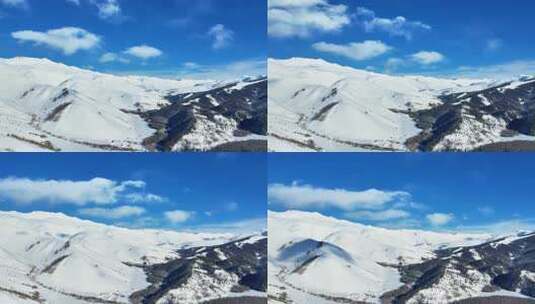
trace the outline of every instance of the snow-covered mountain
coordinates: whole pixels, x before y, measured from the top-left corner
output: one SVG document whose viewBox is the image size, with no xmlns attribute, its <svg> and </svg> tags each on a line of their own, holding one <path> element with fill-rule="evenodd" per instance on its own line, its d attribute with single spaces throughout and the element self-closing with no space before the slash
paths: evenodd
<svg viewBox="0 0 535 304">
<path fill-rule="evenodd" d="M 267 241 L 265 235 L 241 236 L 226 234 L 188 233 L 154 230 L 132 230 L 99 224 L 70 217 L 60 214 L 37 212 L 26 214 L 11 212 L 0 212 L 0 264 L 0 303 L 19 304 L 51 303 L 58 304 L 78 304 L 101 303 L 109 304 L 130 303 L 202 303 L 215 299 L 238 299 L 242 298 L 265 299 L 266 281 L 266 251 Z"/>
<path fill-rule="evenodd" d="M 345 67 L 318 59 L 293 58 L 285 60 L 269 59 L 269 149 L 273 151 L 428 151 L 490 149 L 535 149 L 535 77 L 522 77 L 511 81 L 501 82 L 490 80 L 458 79 L 443 79 L 419 76 L 393 76 Z"/>
<path fill-rule="evenodd" d="M 68 66 L 43 59 L 17 57 L 12 59 L 0 59 L 0 151 L 97 151 L 108 150 L 117 151 L 192 150 L 265 148 L 267 90 L 265 78 L 229 81 L 172 80 L 144 77 L 110 75 Z"/>
<path fill-rule="evenodd" d="M 535 263 L 533 257 L 535 246 L 535 234 L 523 234 L 495 239 L 492 235 L 478 234 L 446 233 L 412 230 L 392 230 L 364 225 L 328 217 L 315 213 L 289 211 L 284 213 L 269 212 L 268 219 L 270 233 L 268 244 L 269 284 L 268 292 L 270 303 L 308 303 L 312 304 L 347 303 L 398 303 L 445 304 L 457 301 L 461 303 L 525 303 L 516 301 L 535 301 L 535 279 Z M 505 300 L 513 302 L 492 302 Z M 477 302 L 483 298 L 486 302 Z"/>
</svg>

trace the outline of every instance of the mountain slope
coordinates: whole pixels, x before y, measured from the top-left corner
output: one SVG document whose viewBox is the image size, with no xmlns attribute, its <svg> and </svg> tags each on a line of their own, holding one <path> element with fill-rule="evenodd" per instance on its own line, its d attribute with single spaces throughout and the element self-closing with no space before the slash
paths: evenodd
<svg viewBox="0 0 535 304">
<path fill-rule="evenodd" d="M 0 81 L 3 85 L 0 95 L 0 150 L 29 151 L 96 151 L 109 150 L 142 151 L 158 149 L 158 145 L 151 145 L 151 137 L 166 135 L 167 124 L 157 127 L 151 118 L 153 112 L 165 113 L 173 110 L 175 104 L 188 102 L 174 97 L 195 94 L 199 97 L 210 98 L 210 92 L 215 89 L 234 86 L 235 90 L 247 97 L 256 110 L 267 102 L 249 88 L 252 80 L 222 82 L 191 80 L 171 80 L 143 77 L 123 77 L 93 72 L 52 62 L 46 59 L 14 58 L 0 60 Z M 191 110 L 180 114 L 174 121 L 194 120 L 194 127 L 182 127 L 183 131 L 179 136 L 172 134 L 174 144 L 166 150 L 208 150 L 222 144 L 239 140 L 256 140 L 265 142 L 264 134 L 258 129 L 242 128 L 243 120 L 254 119 L 262 120 L 260 111 L 245 111 L 239 117 L 238 110 L 218 111 L 219 116 L 205 114 L 214 110 L 216 103 L 224 103 L 215 99 L 213 104 L 202 103 L 191 106 Z M 244 103 L 230 96 L 224 101 L 228 108 L 235 104 L 240 105 Z M 234 135 L 241 132 L 241 136 Z"/>
<path fill-rule="evenodd" d="M 491 143 L 518 140 L 535 140 L 534 134 L 524 131 L 531 130 L 532 105 L 535 101 L 533 90 L 535 79 L 523 78 L 513 82 L 500 83 L 488 80 L 444 79 L 416 76 L 393 76 L 354 69 L 315 59 L 294 58 L 286 60 L 269 59 L 269 122 L 270 150 L 279 151 L 389 151 L 428 150 L 469 150 Z M 470 99 L 471 95 L 483 97 Z M 466 104 L 471 104 L 471 110 L 467 109 Z M 519 132 L 525 136 L 517 136 Z"/>
<path fill-rule="evenodd" d="M 532 257 L 535 244 L 535 236 L 528 234 L 492 240 L 492 235 L 429 232 L 413 230 L 393 230 L 363 225 L 327 217 L 314 213 L 290 211 L 282 213 L 270 212 L 268 216 L 270 231 L 268 255 L 269 267 L 269 295 L 271 303 L 448 303 L 459 300 L 496 296 L 530 299 L 534 288 Z"/>
<path fill-rule="evenodd" d="M 187 287 L 188 293 L 181 296 L 181 303 L 201 303 L 212 298 L 238 297 L 252 294 L 256 297 L 264 297 L 265 288 L 262 284 L 262 270 L 265 274 L 265 250 L 261 244 L 266 242 L 265 236 L 240 237 L 226 234 L 183 233 L 153 230 L 132 230 L 103 225 L 68 217 L 60 214 L 40 213 L 23 214 L 3 211 L 0 215 L 1 238 L 10 241 L 0 245 L 0 270 L 3 274 L 0 280 L 0 299 L 11 299 L 5 303 L 131 303 L 131 299 L 136 299 L 137 303 L 179 303 L 167 294 L 174 290 Z M 248 258 L 250 267 L 239 272 L 232 269 L 238 263 L 228 260 L 227 268 L 220 267 L 223 257 L 213 257 L 210 261 L 184 253 L 201 248 L 225 248 L 233 246 L 243 246 L 244 242 L 250 244 L 247 251 L 235 253 L 235 260 L 253 254 L 255 259 Z M 166 282 L 174 288 L 163 289 L 163 284 L 154 285 L 158 277 L 155 270 L 169 264 L 187 264 L 189 272 L 179 273 L 166 277 Z M 151 297 L 146 296 L 142 291 L 148 289 L 158 291 Z M 211 281 L 211 285 L 202 285 L 207 280 Z M 233 280 L 218 280 L 219 276 Z M 248 278 L 257 275 L 256 281 Z M 200 272 L 200 276 L 191 275 Z"/>
</svg>

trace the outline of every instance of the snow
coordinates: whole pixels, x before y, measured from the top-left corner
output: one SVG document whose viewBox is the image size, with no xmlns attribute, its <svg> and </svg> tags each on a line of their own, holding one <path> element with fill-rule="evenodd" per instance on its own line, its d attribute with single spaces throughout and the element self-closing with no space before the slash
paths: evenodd
<svg viewBox="0 0 535 304">
<path fill-rule="evenodd" d="M 533 77 L 525 76 L 526 77 L 521 77 L 520 79 L 512 81 L 511 83 L 503 88 L 505 92 L 505 90 L 512 90 L 518 88 L 519 86 L 534 82 L 535 82 L 535 80 Z"/>
<path fill-rule="evenodd" d="M 4 294 L 0 293 L 0 303 L 19 304 L 35 304 L 36 302 L 32 300 L 27 299 L 23 299 L 13 294 L 6 293 Z"/>
<path fill-rule="evenodd" d="M 478 94 L 478 96 L 481 100 L 484 105 L 487 106 L 491 105 L 490 101 L 482 94 Z"/>
<path fill-rule="evenodd" d="M 231 92 L 235 90 L 240 90 L 248 86 L 260 83 L 264 81 L 265 79 L 265 77 L 259 77 L 258 79 L 251 81 L 245 81 L 247 80 L 237 82 L 232 86 L 226 89 L 227 92 Z"/>
<path fill-rule="evenodd" d="M 226 272 L 222 270 L 217 270 L 212 274 L 208 274 L 198 269 L 194 268 L 193 273 L 188 282 L 179 288 L 167 292 L 165 296 L 160 299 L 156 304 L 179 303 L 196 303 L 213 299 L 226 297 L 230 292 L 232 287 L 236 285 L 239 280 L 237 275 Z M 206 287 L 210 285 L 210 289 Z"/>
<path fill-rule="evenodd" d="M 521 278 L 525 280 L 529 280 L 530 281 L 535 282 L 535 272 L 525 271 L 527 270 L 522 270 L 521 274 Z"/>
<path fill-rule="evenodd" d="M 10 59 L 0 59 L 0 82 L 4 84 L 0 90 L 0 151 L 62 151 L 75 152 L 79 151 L 126 150 L 144 151 L 143 140 L 156 132 L 136 112 L 158 109 L 169 103 L 165 98 L 169 94 L 179 94 L 206 91 L 229 83 L 206 80 L 173 80 L 134 76 L 119 76 L 100 73 L 68 66 L 45 59 L 17 57 Z M 199 139 L 192 138 L 184 139 L 189 144 L 209 144 L 216 141 L 217 134 L 211 134 L 213 125 L 197 126 L 197 133 L 191 136 L 200 136 L 207 132 L 211 133 Z M 214 133 L 222 133 L 223 139 L 217 139 L 218 143 L 227 138 L 226 128 L 230 123 L 224 122 Z M 246 85 L 241 82 L 236 82 L 235 86 Z"/>
<path fill-rule="evenodd" d="M 269 59 L 269 91 L 268 96 L 270 145 L 269 149 L 273 151 L 292 151 L 315 150 L 302 144 L 312 140 L 319 149 L 325 151 L 349 151 L 374 150 L 370 145 L 392 150 L 406 150 L 404 143 L 407 139 L 416 135 L 420 132 L 409 115 L 403 112 L 427 109 L 441 102 L 438 96 L 444 93 L 458 90 L 462 87 L 468 91 L 483 87 L 489 83 L 483 80 L 459 79 L 454 80 L 417 76 L 391 76 L 342 66 L 317 59 L 292 58 L 287 60 Z M 330 110 L 325 107 L 331 105 Z"/>
<path fill-rule="evenodd" d="M 359 224 L 324 216 L 320 214 L 297 211 L 289 211 L 281 213 L 269 211 L 268 217 L 270 232 L 268 240 L 269 276 L 270 284 L 275 285 L 268 293 L 276 298 L 284 292 L 295 301 L 305 293 L 309 296 L 319 297 L 325 300 L 329 297 L 340 297 L 357 301 L 377 302 L 382 294 L 402 286 L 399 274 L 394 266 L 400 263 L 405 264 L 417 263 L 434 256 L 433 251 L 444 246 L 451 247 L 461 245 L 465 246 L 478 244 L 490 238 L 490 235 L 478 234 L 442 233 L 413 230 L 392 230 Z M 298 265 L 314 256 L 318 257 L 307 264 L 304 270 L 296 271 Z M 299 250 L 289 246 L 293 244 L 303 244 Z M 292 254 L 287 253 L 288 247 L 296 251 Z M 305 244 L 324 244 L 318 247 Z M 324 303 L 315 301 L 310 303 Z M 333 250 L 328 248 L 338 248 Z"/>
<path fill-rule="evenodd" d="M 531 298 L 529 297 L 519 293 L 506 290 L 497 290 L 499 291 L 489 292 L 481 292 L 478 296 L 482 297 L 501 296 L 513 297 L 522 298 Z"/>
<path fill-rule="evenodd" d="M 483 115 L 479 120 L 472 116 L 468 115 L 464 115 L 461 123 L 455 133 L 449 134 L 447 135 L 436 144 L 434 148 L 435 151 L 454 150 L 471 150 L 483 145 L 501 141 L 502 137 L 501 135 L 503 130 L 507 129 L 507 123 L 503 120 L 490 115 Z"/>
<path fill-rule="evenodd" d="M 214 115 L 214 121 L 206 119 L 200 119 L 196 120 L 192 131 L 184 136 L 174 146 L 173 150 L 195 150 L 193 149 L 207 150 L 211 148 L 224 143 L 233 141 L 234 137 L 234 132 L 237 128 L 237 123 L 235 120 L 227 118 L 221 115 Z"/>
<path fill-rule="evenodd" d="M 472 255 L 473 259 L 477 261 L 482 259 L 479 253 L 474 249 L 471 249 L 469 250 Z"/>
<path fill-rule="evenodd" d="M 222 261 L 227 260 L 227 258 L 225 254 L 218 248 L 217 247 L 214 251 L 217 255 L 218 259 L 220 259 Z"/>
<path fill-rule="evenodd" d="M 448 265 L 444 274 L 437 283 L 433 284 L 430 288 L 423 289 L 409 299 L 408 304 L 447 304 L 459 300 L 473 297 L 479 295 L 484 287 L 490 284 L 491 280 L 490 276 L 487 274 L 483 274 L 475 270 L 468 270 L 464 273 L 457 269 L 452 265 Z"/>
<path fill-rule="evenodd" d="M 62 304 L 73 303 L 88 303 L 74 299 L 71 295 L 91 297 L 124 303 L 129 303 L 128 297 L 133 293 L 148 286 L 143 269 L 126 264 L 160 263 L 165 262 L 167 258 L 177 257 L 176 249 L 191 246 L 211 246 L 226 243 L 237 236 L 226 234 L 191 233 L 155 230 L 133 230 L 99 224 L 70 217 L 60 214 L 37 212 L 27 214 L 14 212 L 0 212 L 0 239 L 10 241 L 0 244 L 0 287 L 0 302 L 5 303 L 1 299 L 12 297 L 12 294 L 1 289 L 7 289 L 29 295 L 36 290 L 40 293 L 42 298 L 52 303 Z M 225 284 L 216 287 L 226 290 Z M 215 284 L 232 278 L 220 279 Z"/>
</svg>

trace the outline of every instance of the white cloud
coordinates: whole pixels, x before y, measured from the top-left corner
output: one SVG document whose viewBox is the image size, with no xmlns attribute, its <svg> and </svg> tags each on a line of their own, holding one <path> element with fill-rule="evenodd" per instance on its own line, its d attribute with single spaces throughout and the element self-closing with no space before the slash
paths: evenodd
<svg viewBox="0 0 535 304">
<path fill-rule="evenodd" d="M 426 218 L 431 225 L 436 226 L 442 226 L 447 224 L 451 222 L 455 218 L 453 214 L 437 213 L 434 213 L 426 215 Z"/>
<path fill-rule="evenodd" d="M 419 220 L 411 218 L 403 218 L 398 220 L 379 222 L 376 224 L 378 226 L 390 229 L 422 229 L 422 224 Z"/>
<path fill-rule="evenodd" d="M 424 65 L 428 65 L 437 63 L 442 61 L 446 58 L 442 54 L 434 51 L 421 51 L 411 55 L 410 58 L 416 62 L 421 64 Z"/>
<path fill-rule="evenodd" d="M 118 54 L 110 52 L 104 54 L 100 57 L 99 62 L 104 63 L 118 62 L 125 63 L 125 64 L 130 62 L 128 59 L 118 55 Z"/>
<path fill-rule="evenodd" d="M 139 46 L 135 46 L 128 49 L 124 51 L 124 53 L 129 55 L 143 59 L 148 59 L 161 56 L 163 53 L 162 51 L 156 48 L 146 45 L 141 45 Z"/>
<path fill-rule="evenodd" d="M 240 235 L 262 232 L 267 230 L 267 219 L 264 217 L 258 218 L 246 219 L 237 221 L 229 222 L 223 222 L 215 224 L 209 224 L 197 226 L 192 229 L 193 231 L 197 231 L 217 233 L 225 233 L 242 234 Z"/>
<path fill-rule="evenodd" d="M 213 38 L 212 48 L 218 50 L 226 47 L 233 41 L 234 37 L 234 33 L 232 30 L 228 29 L 222 24 L 218 24 L 214 26 L 208 31 L 208 35 Z"/>
<path fill-rule="evenodd" d="M 37 45 L 45 45 L 54 49 L 61 50 L 66 55 L 71 55 L 81 50 L 89 50 L 99 46 L 101 41 L 100 37 L 83 29 L 74 27 L 63 27 L 65 28 L 54 29 L 46 32 L 42 32 L 27 30 L 14 32 L 10 35 L 16 39 L 23 42 L 33 42 Z"/>
<path fill-rule="evenodd" d="M 96 6 L 99 12 L 99 17 L 102 19 L 108 19 L 120 16 L 121 12 L 121 8 L 117 0 L 90 0 L 90 3 Z"/>
<path fill-rule="evenodd" d="M 272 202 L 281 204 L 289 208 L 317 208 L 334 207 L 346 210 L 351 210 L 361 208 L 378 208 L 389 202 L 410 196 L 409 193 L 401 191 L 383 191 L 375 189 L 371 189 L 362 191 L 354 191 L 342 189 L 330 189 L 314 187 L 310 185 L 301 185 L 295 183 L 291 185 L 277 184 L 270 184 L 268 187 L 268 197 Z"/>
<path fill-rule="evenodd" d="M 19 8 L 26 9 L 29 7 L 27 0 L 0 0 L 0 3 L 7 6 L 15 7 Z"/>
<path fill-rule="evenodd" d="M 497 38 L 495 38 L 487 40 L 485 49 L 488 51 L 496 51 L 502 48 L 503 44 L 503 42 L 502 40 Z"/>
<path fill-rule="evenodd" d="M 472 66 L 464 66 L 460 67 L 449 75 L 447 76 L 456 77 L 488 78 L 497 79 L 506 79 L 523 75 L 535 75 L 535 60 L 519 60 L 515 61 L 500 64 L 476 67 Z"/>
<path fill-rule="evenodd" d="M 168 200 L 167 199 L 161 196 L 155 194 L 149 193 L 130 193 L 126 195 L 125 194 L 125 199 L 133 203 L 138 203 L 142 202 L 147 203 L 160 203 L 165 202 Z"/>
<path fill-rule="evenodd" d="M 103 63 L 107 63 L 116 61 L 118 58 L 117 54 L 113 53 L 105 53 L 100 57 L 99 62 Z"/>
<path fill-rule="evenodd" d="M 387 209 L 389 210 L 377 211 L 358 211 L 346 213 L 345 215 L 350 218 L 359 220 L 380 221 L 387 221 L 397 219 L 405 219 L 411 216 L 409 212 L 403 210 L 395 209 Z"/>
<path fill-rule="evenodd" d="M 458 231 L 465 232 L 486 233 L 490 233 L 495 234 L 501 236 L 508 234 L 512 234 L 524 231 L 532 232 L 535 231 L 535 219 L 510 219 L 508 220 L 503 220 L 495 222 L 483 224 L 475 225 L 464 226 L 460 226 L 455 229 Z"/>
<path fill-rule="evenodd" d="M 87 0 L 87 3 L 97 8 L 99 18 L 106 20 L 119 21 L 123 21 L 124 17 L 122 15 L 122 10 L 118 0 Z M 64 0 L 67 2 L 76 6 L 80 6 L 83 0 Z"/>
<path fill-rule="evenodd" d="M 171 223 L 176 224 L 182 223 L 187 221 L 193 217 L 195 213 L 190 211 L 179 210 L 175 210 L 173 211 L 169 211 L 164 213 L 165 216 Z"/>
<path fill-rule="evenodd" d="M 95 178 L 85 181 L 59 180 L 35 180 L 24 178 L 5 178 L 0 180 L 0 197 L 21 204 L 28 204 L 42 201 L 52 203 L 62 203 L 78 205 L 85 205 L 89 203 L 102 204 L 111 204 L 117 201 L 120 194 L 130 188 L 138 188 L 143 187 L 144 182 L 140 181 L 132 181 L 118 182 L 103 178 Z"/>
<path fill-rule="evenodd" d="M 308 37 L 315 32 L 335 32 L 350 24 L 350 18 L 347 13 L 347 7 L 344 5 L 335 5 L 331 4 L 326 0 L 268 0 L 268 34 L 273 37 L 283 38 L 294 37 L 298 37 L 303 38 Z"/>
<path fill-rule="evenodd" d="M 406 61 L 404 59 L 393 57 L 395 58 L 390 58 L 386 61 L 385 66 L 385 72 L 388 73 L 392 73 L 399 69 L 400 68 L 406 65 Z"/>
<path fill-rule="evenodd" d="M 147 70 L 119 72 L 114 73 L 118 75 L 140 75 L 176 79 L 178 78 L 183 79 L 218 80 L 241 79 L 247 76 L 255 77 L 267 75 L 267 64 L 265 58 L 252 58 L 223 64 L 207 65 L 194 63 L 188 64 L 183 64 L 179 67 L 170 67 L 160 70 Z M 188 189 L 184 189 L 184 191 L 188 191 Z"/>
<path fill-rule="evenodd" d="M 198 64 L 194 62 L 185 62 L 183 65 L 184 68 L 189 69 L 196 69 L 201 68 L 201 65 Z"/>
<path fill-rule="evenodd" d="M 356 42 L 343 45 L 323 42 L 320 42 L 313 44 L 313 48 L 319 51 L 338 55 L 346 57 L 357 61 L 370 59 L 381 55 L 387 52 L 393 48 L 387 45 L 380 41 L 367 40 L 363 42 Z"/>
<path fill-rule="evenodd" d="M 87 216 L 94 217 L 109 219 L 118 219 L 122 218 L 135 216 L 139 216 L 145 213 L 146 211 L 143 207 L 129 206 L 122 206 L 115 208 L 87 208 L 78 210 L 79 214 Z"/>
<path fill-rule="evenodd" d="M 258 76 L 267 74 L 267 67 L 265 59 L 248 59 L 240 61 L 232 62 L 227 64 L 219 65 L 204 65 L 193 63 L 183 65 L 185 69 L 179 72 L 178 77 L 198 79 L 209 79 L 224 80 L 241 78 L 245 76 Z"/>
<path fill-rule="evenodd" d="M 161 219 L 150 216 L 143 216 L 139 217 L 129 218 L 123 221 L 118 221 L 113 223 L 113 225 L 132 229 L 145 229 L 149 228 L 160 229 L 162 228 L 162 224 Z"/>
<path fill-rule="evenodd" d="M 391 19 L 377 17 L 374 11 L 368 9 L 360 6 L 357 10 L 357 17 L 362 24 L 366 32 L 370 32 L 381 31 L 386 32 L 393 36 L 401 36 L 408 40 L 412 40 L 414 32 L 421 31 L 428 31 L 433 29 L 428 25 L 419 21 L 410 21 L 401 15 Z"/>
<path fill-rule="evenodd" d="M 422 210 L 429 209 L 427 208 L 429 207 L 424 204 L 412 201 L 413 200 L 402 200 L 397 202 L 392 205 L 392 208 L 402 208 L 407 209 Z"/>
</svg>

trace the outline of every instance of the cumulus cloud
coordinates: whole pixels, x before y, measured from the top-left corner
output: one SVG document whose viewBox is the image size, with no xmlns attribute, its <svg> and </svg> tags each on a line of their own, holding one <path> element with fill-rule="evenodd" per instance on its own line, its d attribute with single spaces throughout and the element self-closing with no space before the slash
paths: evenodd
<svg viewBox="0 0 535 304">
<path fill-rule="evenodd" d="M 346 213 L 346 216 L 353 219 L 363 220 L 376 221 L 386 221 L 409 218 L 412 215 L 408 212 L 403 210 L 397 209 L 388 209 L 381 211 L 358 211 Z"/>
<path fill-rule="evenodd" d="M 182 223 L 187 221 L 193 217 L 195 213 L 190 211 L 179 210 L 175 210 L 173 211 L 169 211 L 164 213 L 165 216 L 167 220 L 174 224 L 177 224 Z"/>
<path fill-rule="evenodd" d="M 392 73 L 399 69 L 400 68 L 406 65 L 406 61 L 405 60 L 401 58 L 394 57 L 388 59 L 385 64 L 385 72 L 388 73 Z"/>
<path fill-rule="evenodd" d="M 197 63 L 193 62 L 185 62 L 184 64 L 183 62 L 183 67 L 187 69 L 197 69 L 201 67 L 201 65 Z"/>
<path fill-rule="evenodd" d="M 138 46 L 135 46 L 128 49 L 124 51 L 124 53 L 141 59 L 148 59 L 161 56 L 163 53 L 162 51 L 156 48 L 146 45 L 142 45 Z"/>
<path fill-rule="evenodd" d="M 145 213 L 146 211 L 143 207 L 129 206 L 122 206 L 115 208 L 86 208 L 78 210 L 79 214 L 91 217 L 103 218 L 108 219 L 118 219 L 128 217 L 139 216 Z"/>
<path fill-rule="evenodd" d="M 104 54 L 99 58 L 99 62 L 104 63 L 118 62 L 125 63 L 129 63 L 130 61 L 128 59 L 121 56 L 115 53 L 109 52 Z"/>
<path fill-rule="evenodd" d="M 0 197 L 21 204 L 29 204 L 42 201 L 52 203 L 61 203 L 79 205 L 85 205 L 90 203 L 101 204 L 108 204 L 115 203 L 118 199 L 120 194 L 130 188 L 139 188 L 144 187 L 144 182 L 140 181 L 132 181 L 118 182 L 103 178 L 94 178 L 90 180 L 83 181 L 61 180 L 34 180 L 26 178 L 4 178 L 0 180 Z"/>
<path fill-rule="evenodd" d="M 253 218 L 230 222 L 223 222 L 215 224 L 209 224 L 193 227 L 192 231 L 197 231 L 217 233 L 248 234 L 260 232 L 267 230 L 267 219 L 264 217 L 260 218 Z"/>
<path fill-rule="evenodd" d="M 117 0 L 90 0 L 90 3 L 96 6 L 98 10 L 99 16 L 102 19 L 108 19 L 120 16 L 121 14 L 121 8 Z"/>
<path fill-rule="evenodd" d="M 434 213 L 426 215 L 426 218 L 429 223 L 434 226 L 442 226 L 447 224 L 454 220 L 455 216 L 453 214 L 437 213 Z"/>
<path fill-rule="evenodd" d="M 230 79 L 234 79 L 246 76 L 258 76 L 267 74 L 267 67 L 265 59 L 247 59 L 228 63 L 216 65 L 203 65 L 191 62 L 183 64 L 183 69 L 175 76 L 197 79 L 214 79 L 219 80 Z M 172 73 L 176 73 L 175 69 Z"/>
<path fill-rule="evenodd" d="M 420 51 L 410 56 L 411 59 L 416 62 L 423 65 L 429 65 L 437 63 L 443 61 L 445 58 L 445 56 L 438 52 L 432 51 Z"/>
<path fill-rule="evenodd" d="M 316 32 L 325 33 L 338 31 L 345 26 L 349 25 L 351 21 L 347 11 L 347 6 L 330 4 L 328 0 L 268 0 L 268 34 L 273 37 L 283 38 L 294 37 L 304 38 L 309 36 Z"/>
<path fill-rule="evenodd" d="M 14 32 L 10 35 L 14 38 L 22 42 L 32 42 L 38 45 L 44 45 L 54 49 L 62 51 L 66 55 L 71 55 L 81 50 L 89 50 L 99 46 L 101 42 L 101 38 L 98 36 L 81 28 L 73 27 L 66 27 L 62 28 L 54 29 L 44 32 L 27 30 Z"/>
<path fill-rule="evenodd" d="M 131 70 L 126 72 L 117 72 L 117 74 L 126 75 L 134 75 L 153 76 L 163 78 L 170 78 L 174 79 L 179 78 L 206 80 L 208 79 L 213 80 L 241 79 L 247 76 L 250 77 L 267 76 L 267 64 L 265 58 L 251 58 L 242 60 L 228 62 L 221 64 L 201 64 L 192 62 L 184 63 L 177 67 L 175 66 L 169 66 L 158 70 L 146 70 L 146 69 L 138 71 Z M 192 190 L 186 187 L 182 191 L 187 192 Z"/>
<path fill-rule="evenodd" d="M 516 60 L 518 61 L 507 62 L 495 65 L 481 66 L 462 66 L 457 69 L 446 76 L 457 77 L 489 78 L 496 79 L 507 79 L 512 77 L 516 77 L 524 75 L 530 75 L 535 76 L 535 60 Z"/>
<path fill-rule="evenodd" d="M 315 187 L 310 185 L 303 185 L 295 183 L 291 185 L 277 184 L 270 184 L 268 187 L 268 196 L 271 201 L 285 206 L 289 208 L 319 208 L 334 207 L 345 210 L 351 210 L 361 208 L 380 208 L 385 204 L 392 201 L 410 196 L 409 193 L 401 191 L 383 191 L 375 189 L 371 189 L 360 191 L 354 191 L 343 189 L 331 189 Z"/>
<path fill-rule="evenodd" d="M 233 41 L 234 37 L 234 33 L 232 30 L 228 29 L 222 24 L 218 24 L 214 26 L 208 31 L 208 35 L 213 39 L 212 48 L 217 50 L 220 49 L 227 47 Z"/>
<path fill-rule="evenodd" d="M 535 219 L 507 219 L 499 221 L 482 224 L 465 226 L 460 226 L 455 229 L 458 231 L 466 232 L 485 233 L 490 233 L 500 235 L 510 234 L 517 233 L 521 231 L 526 231 L 530 232 L 535 231 Z"/>
<path fill-rule="evenodd" d="M 410 21 L 402 16 L 398 16 L 393 19 L 377 17 L 374 11 L 360 6 L 357 10 L 357 18 L 364 28 L 365 32 L 374 32 L 379 31 L 386 32 L 393 36 L 401 36 L 408 40 L 412 39 L 415 32 L 422 31 L 428 31 L 432 29 L 432 27 L 419 21 Z"/>
<path fill-rule="evenodd" d="M 133 203 L 142 203 L 140 202 L 147 203 L 159 203 L 166 202 L 167 198 L 151 193 L 128 193 L 130 194 L 125 195 L 125 199 Z"/>
<path fill-rule="evenodd" d="M 99 18 L 106 20 L 122 21 L 123 17 L 122 14 L 122 10 L 118 0 L 86 0 L 89 4 L 97 8 Z M 83 0 L 64 0 L 67 2 L 76 6 L 80 6 Z"/>
<path fill-rule="evenodd" d="M 380 41 L 367 40 L 363 42 L 356 42 L 342 45 L 323 42 L 320 42 L 313 44 L 313 48 L 319 51 L 333 54 L 346 57 L 358 61 L 370 59 L 381 55 L 387 52 L 393 48 L 387 45 Z"/>
</svg>

